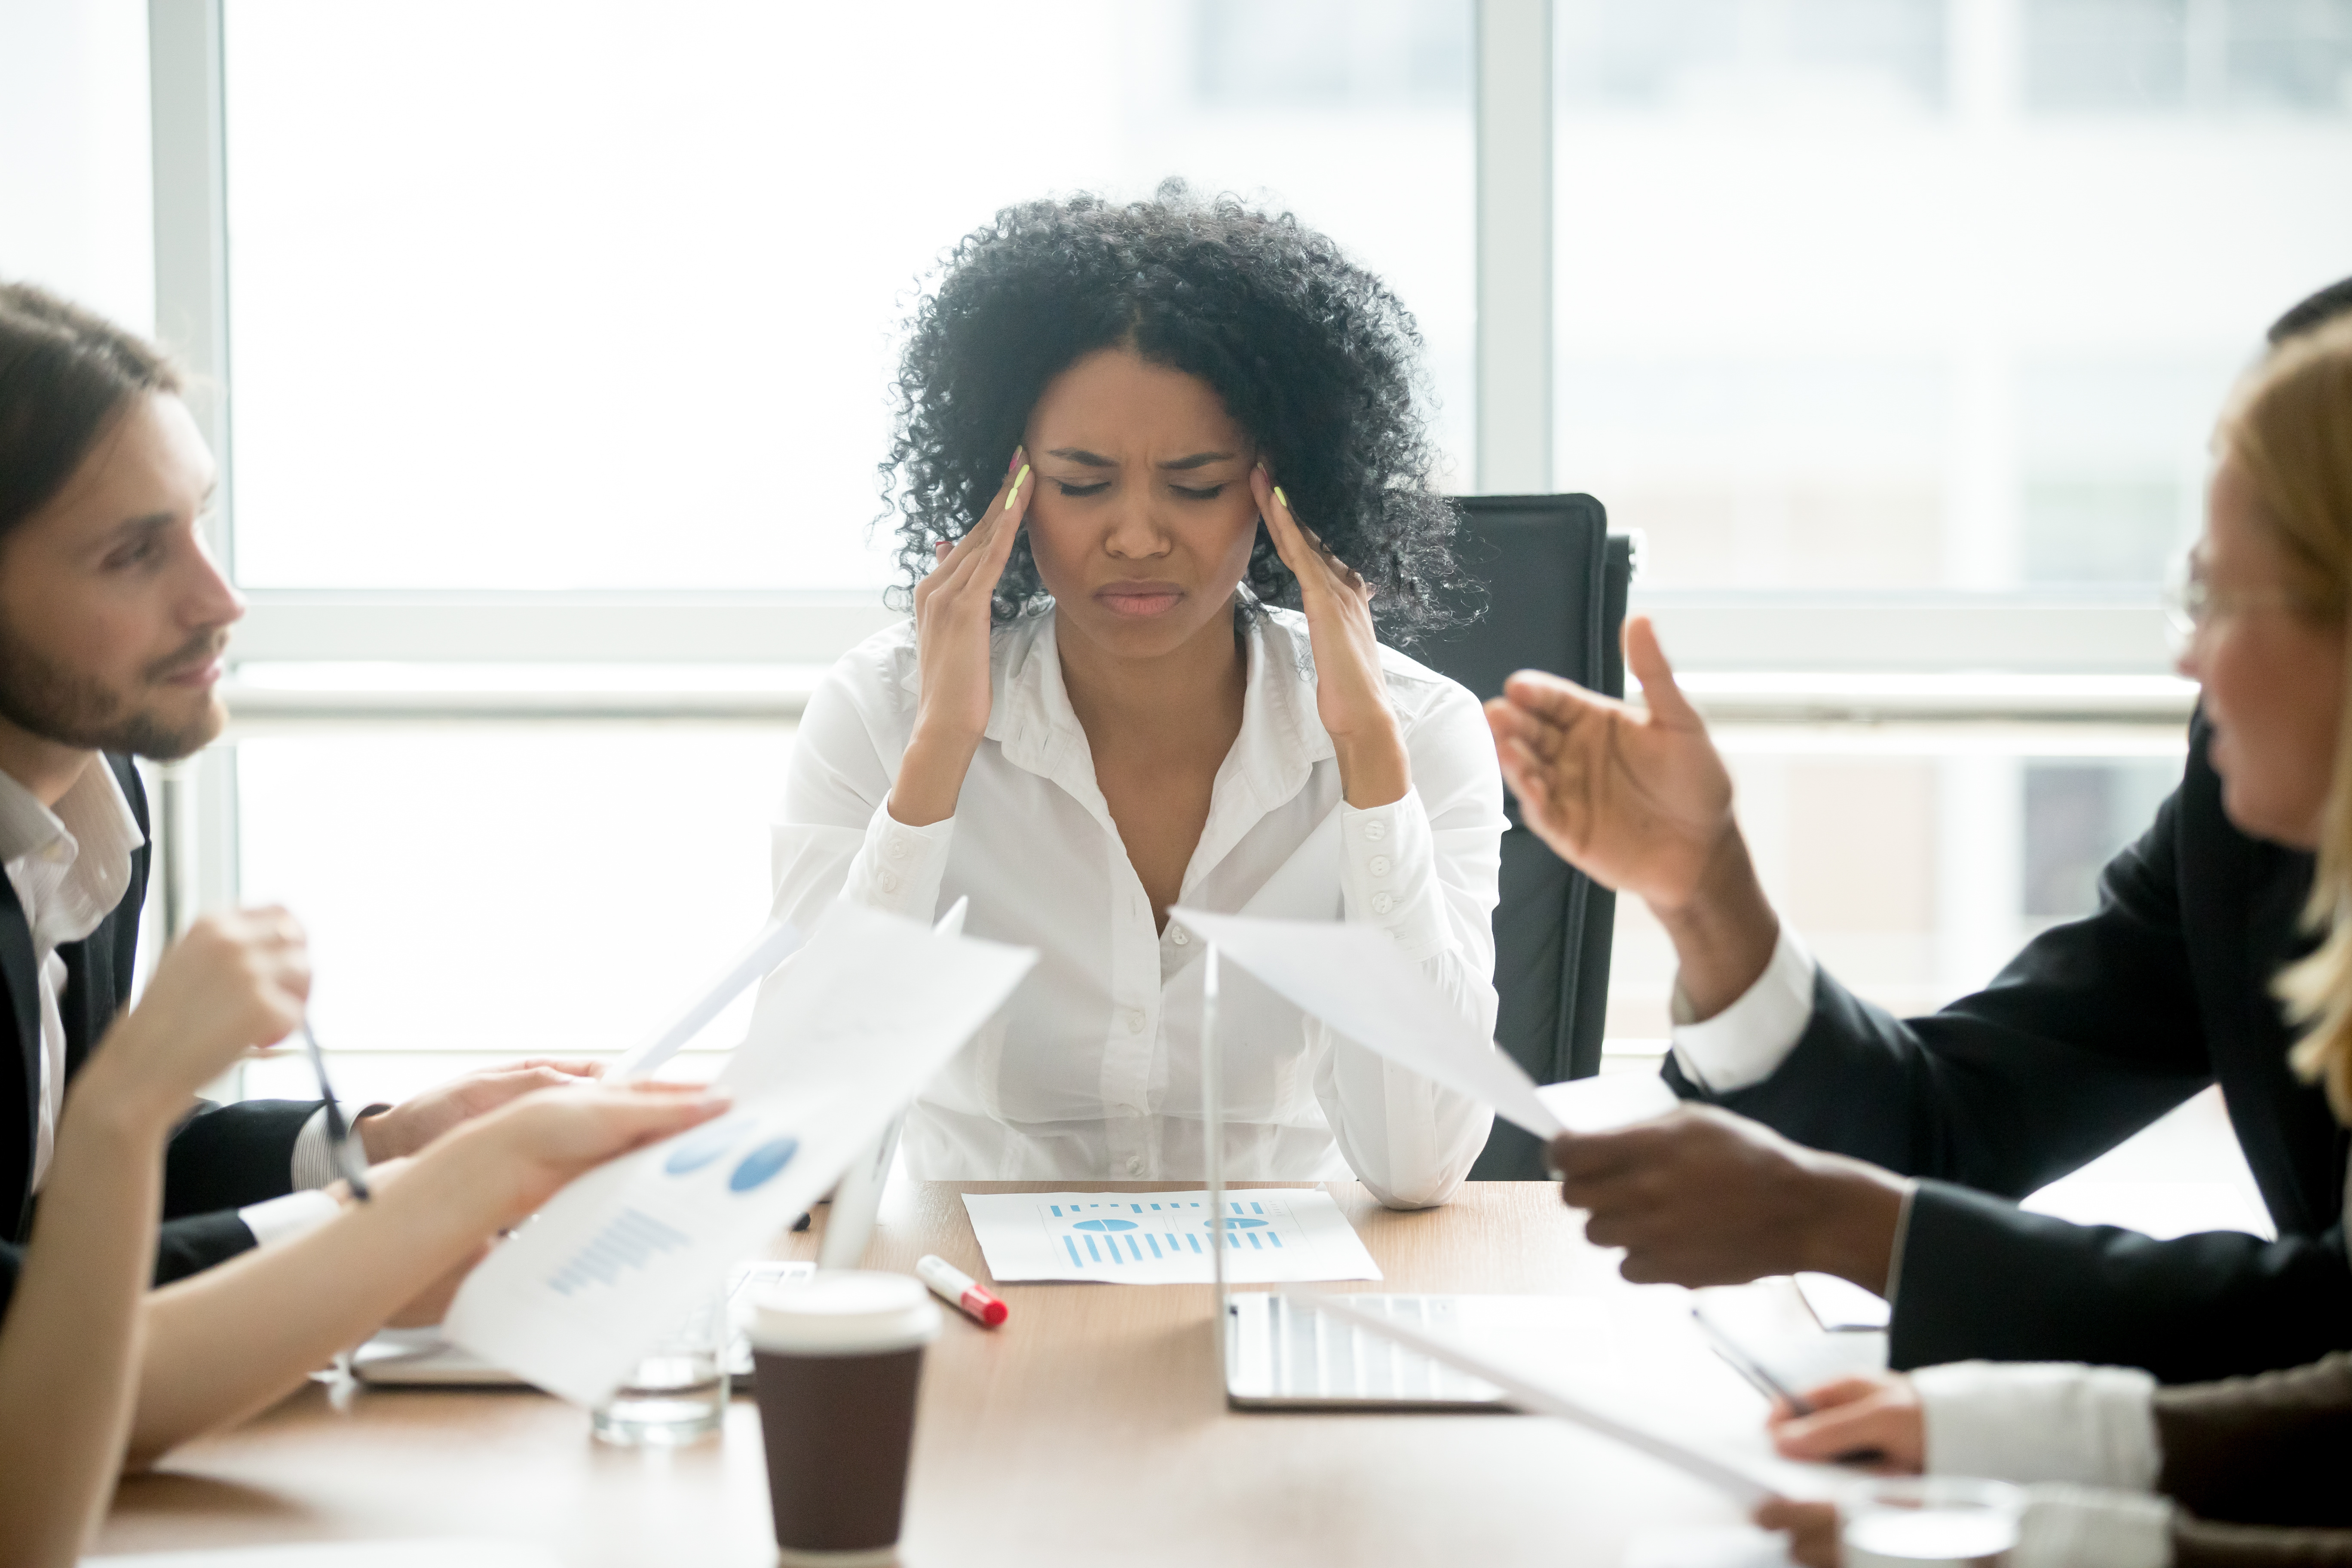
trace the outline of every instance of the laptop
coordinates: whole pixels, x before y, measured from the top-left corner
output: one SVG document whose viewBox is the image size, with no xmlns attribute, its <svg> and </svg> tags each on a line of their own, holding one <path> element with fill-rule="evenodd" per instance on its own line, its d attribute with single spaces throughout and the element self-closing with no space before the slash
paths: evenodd
<svg viewBox="0 0 2352 1568">
<path fill-rule="evenodd" d="M 1228 1405 L 1235 1409 L 1446 1412 L 1508 1412 L 1514 1408 L 1496 1386 L 1317 1310 L 1315 1291 L 1231 1290 L 1225 1275 L 1223 1226 L 1211 1227 L 1219 1373 Z M 1538 1342 L 1591 1331 L 1591 1311 L 1586 1302 L 1538 1297 L 1349 1292 L 1349 1303 L 1390 1319 L 1474 1335 L 1483 1341 L 1527 1340 Z M 1213 942 L 1204 951 L 1201 1029 L 1206 1184 L 1213 1213 L 1226 1213 L 1223 1168 L 1222 1055 L 1215 1033 L 1218 995 L 1218 952 Z"/>
</svg>

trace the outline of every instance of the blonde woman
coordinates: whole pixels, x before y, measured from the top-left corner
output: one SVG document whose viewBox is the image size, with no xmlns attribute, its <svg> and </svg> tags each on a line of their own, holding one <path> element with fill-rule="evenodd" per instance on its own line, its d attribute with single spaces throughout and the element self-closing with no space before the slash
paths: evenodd
<svg viewBox="0 0 2352 1568">
<path fill-rule="evenodd" d="M 2166 1389 L 2142 1370 L 2075 1364 L 1965 1363 L 1832 1384 L 1809 1395 L 1815 1415 L 1774 1415 L 1775 1443 L 1790 1457 L 1818 1459 L 1874 1447 L 1897 1468 L 2071 1486 L 2037 1502 L 2017 1568 L 2080 1561 L 2117 1568 L 2211 1563 L 2352 1563 L 2352 1354 L 2338 1352 L 2303 1368 Z M 2336 1120 L 2352 1125 L 2352 731 L 2347 607 L 2352 601 L 2352 316 L 2284 345 L 2243 383 L 2219 426 L 2206 530 L 2195 551 L 2183 611 L 2193 630 L 2179 668 L 2200 683 L 2226 805 L 2234 819 L 2275 824 L 2275 836 L 2317 853 L 2316 871 L 2302 918 L 2319 946 L 2276 975 L 2273 987 L 2303 1033 L 2290 1054 L 2296 1072 L 2323 1085 Z M 1832 1517 L 1823 1505 L 1772 1504 L 1760 1521 L 1795 1530 L 1801 1561 L 1833 1562 Z"/>
<path fill-rule="evenodd" d="M 192 1279 L 150 1293 L 167 1140 L 193 1106 L 196 1090 L 251 1047 L 283 1038 L 300 1020 L 310 981 L 305 940 L 291 916 L 274 908 L 205 919 L 163 957 L 138 1006 L 115 1023 L 68 1089 L 58 1124 L 51 1166 L 0 1336 L 0 1568 L 72 1563 L 102 1515 L 119 1468 L 147 1462 L 180 1440 L 262 1409 L 418 1293 L 446 1289 L 496 1232 L 522 1220 L 570 1179 L 603 1161 L 707 1119 L 721 1102 L 702 1093 L 598 1087 L 542 1090 L 447 1132 L 415 1159 L 371 1173 L 375 1195 L 300 1237 L 244 1255 Z"/>
</svg>

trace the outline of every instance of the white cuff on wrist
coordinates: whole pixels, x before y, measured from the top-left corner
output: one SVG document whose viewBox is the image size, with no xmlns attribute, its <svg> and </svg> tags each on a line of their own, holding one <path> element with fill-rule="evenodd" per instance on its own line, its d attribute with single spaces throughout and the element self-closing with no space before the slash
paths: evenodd
<svg viewBox="0 0 2352 1568">
<path fill-rule="evenodd" d="M 2064 1363 L 2001 1363 L 1969 1362 L 1923 1368 L 1910 1374 L 1923 1411 L 1926 1466 L 1929 1473 L 2026 1482 L 2062 1482 L 2146 1492 L 2154 1487 L 2162 1458 L 2152 1411 L 2153 1377 L 2137 1369 Z"/>
<path fill-rule="evenodd" d="M 1788 921 L 1783 920 L 1771 958 L 1759 978 L 1731 1005 L 1705 1021 L 1696 1021 L 1678 975 L 1672 994 L 1673 1049 L 1685 1073 L 1710 1094 L 1727 1094 L 1760 1083 L 1775 1072 L 1801 1039 L 1811 1018 L 1818 964 Z"/>
</svg>

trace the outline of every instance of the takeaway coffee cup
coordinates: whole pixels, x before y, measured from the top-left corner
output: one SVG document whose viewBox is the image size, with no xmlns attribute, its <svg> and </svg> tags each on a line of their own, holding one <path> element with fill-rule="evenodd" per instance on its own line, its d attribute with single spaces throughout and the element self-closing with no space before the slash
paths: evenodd
<svg viewBox="0 0 2352 1568">
<path fill-rule="evenodd" d="M 922 1283 L 908 1276 L 877 1272 L 822 1270 L 804 1285 L 770 1288 L 757 1295 L 749 1332 L 755 1369 L 754 1382 L 766 1449 L 776 1540 L 782 1563 L 859 1568 L 895 1563 L 924 1348 L 940 1331 L 940 1316 Z"/>
</svg>

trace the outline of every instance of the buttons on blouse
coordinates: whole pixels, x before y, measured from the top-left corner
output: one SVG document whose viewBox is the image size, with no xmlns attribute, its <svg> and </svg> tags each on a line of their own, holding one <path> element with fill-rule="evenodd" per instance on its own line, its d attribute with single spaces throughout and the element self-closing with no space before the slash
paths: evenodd
<svg viewBox="0 0 2352 1568">
<path fill-rule="evenodd" d="M 1387 835 L 1387 826 L 1384 822 L 1373 821 L 1365 825 L 1363 828 L 1363 836 L 1369 842 L 1379 842 L 1384 840 Z"/>
<path fill-rule="evenodd" d="M 903 838 L 893 837 L 888 841 L 886 853 L 888 858 L 894 860 L 903 860 L 907 854 L 907 844 Z"/>
<path fill-rule="evenodd" d="M 885 869 L 878 878 L 878 885 L 881 890 L 887 894 L 896 894 L 901 888 L 901 879 L 894 872 Z"/>
<path fill-rule="evenodd" d="M 1178 927 L 1171 934 L 1171 939 L 1174 944 L 1180 947 L 1189 945 L 1190 939 L 1189 934 L 1184 929 Z"/>
<path fill-rule="evenodd" d="M 1142 1010 L 1130 1008 L 1126 1011 L 1124 1016 L 1129 1034 L 1139 1034 L 1143 1031 L 1146 1022 L 1146 1015 Z"/>
<path fill-rule="evenodd" d="M 1140 1155 L 1129 1155 L 1125 1163 L 1126 1168 L 1130 1175 L 1139 1173 L 1142 1168 L 1142 1161 Z"/>
<path fill-rule="evenodd" d="M 1384 915 L 1391 911 L 1394 900 L 1391 895 L 1384 891 L 1374 895 L 1370 901 L 1371 908 L 1376 914 Z"/>
<path fill-rule="evenodd" d="M 1372 857 L 1367 865 L 1370 874 L 1376 877 L 1386 877 L 1391 869 L 1391 861 L 1384 854 Z"/>
</svg>

